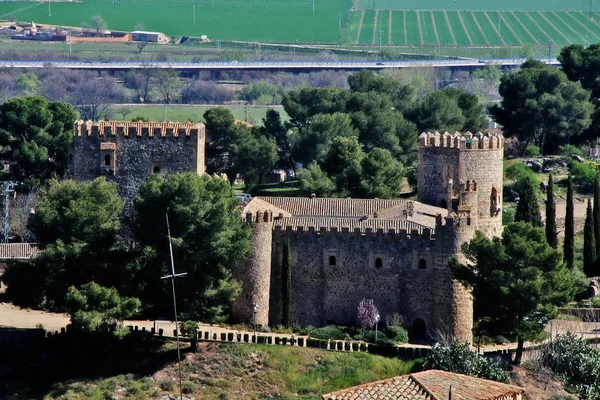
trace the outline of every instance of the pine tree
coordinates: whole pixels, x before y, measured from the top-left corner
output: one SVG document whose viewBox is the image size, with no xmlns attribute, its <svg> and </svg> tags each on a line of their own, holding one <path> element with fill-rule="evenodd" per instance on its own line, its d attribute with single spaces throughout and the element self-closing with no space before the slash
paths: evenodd
<svg viewBox="0 0 600 400">
<path fill-rule="evenodd" d="M 600 249 L 600 173 L 598 170 L 595 175 L 594 196 L 593 206 L 594 222 L 594 231 L 596 243 L 595 246 L 597 256 Z"/>
<path fill-rule="evenodd" d="M 286 241 L 283 248 L 282 276 L 282 324 L 286 327 L 290 327 L 291 311 L 291 257 L 289 243 L 290 242 Z"/>
<path fill-rule="evenodd" d="M 556 218 L 556 206 L 553 191 L 553 178 L 551 173 L 549 176 L 547 189 L 546 190 L 547 197 L 546 204 L 546 219 L 545 223 L 546 227 L 546 239 L 548 243 L 552 248 L 556 249 L 558 244 L 557 241 Z"/>
<path fill-rule="evenodd" d="M 588 276 L 593 276 L 593 264 L 596 258 L 596 242 L 594 232 L 594 215 L 591 201 L 589 198 L 588 201 L 584 231 L 584 247 L 583 251 L 584 263 L 584 273 Z"/>
<path fill-rule="evenodd" d="M 534 187 L 530 179 L 529 178 L 525 178 L 519 191 L 519 199 L 516 210 L 514 222 L 527 222 L 536 227 L 542 227 L 541 216 Z"/>
<path fill-rule="evenodd" d="M 565 262 L 570 269 L 572 269 L 574 264 L 574 201 L 572 178 L 570 174 L 568 178 L 567 193 L 567 198 L 565 222 L 564 256 Z"/>
</svg>

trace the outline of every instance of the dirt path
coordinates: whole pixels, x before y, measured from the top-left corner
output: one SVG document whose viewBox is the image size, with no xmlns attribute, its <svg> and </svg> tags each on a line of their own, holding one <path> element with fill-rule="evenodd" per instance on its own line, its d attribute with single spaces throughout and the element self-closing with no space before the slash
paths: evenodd
<svg viewBox="0 0 600 400">
<path fill-rule="evenodd" d="M 365 14 L 365 10 L 362 10 L 362 14 L 361 15 L 359 24 L 357 32 L 357 36 L 356 39 L 355 44 L 359 44 L 360 35 L 361 33 L 363 22 Z"/>
</svg>

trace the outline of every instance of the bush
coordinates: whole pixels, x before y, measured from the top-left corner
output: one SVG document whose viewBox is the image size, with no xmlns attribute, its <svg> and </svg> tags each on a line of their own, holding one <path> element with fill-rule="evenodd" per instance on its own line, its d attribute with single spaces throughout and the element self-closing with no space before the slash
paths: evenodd
<svg viewBox="0 0 600 400">
<path fill-rule="evenodd" d="M 528 178 L 534 182 L 538 182 L 535 173 L 530 168 L 526 167 L 524 163 L 520 162 L 515 162 L 505 169 L 505 174 L 507 178 L 516 181 L 520 181 L 524 180 Z"/>
<path fill-rule="evenodd" d="M 516 211 L 514 208 L 506 208 L 508 209 L 503 209 L 502 218 L 502 224 L 505 226 L 509 224 L 514 222 L 514 219 Z"/>
<path fill-rule="evenodd" d="M 525 151 L 525 155 L 528 157 L 537 157 L 540 153 L 540 147 L 533 145 L 528 145 Z"/>
<path fill-rule="evenodd" d="M 570 157 L 574 155 L 583 156 L 584 154 L 582 150 L 576 146 L 572 145 L 566 145 L 562 146 L 559 146 L 558 151 L 559 149 L 559 154 Z"/>
<path fill-rule="evenodd" d="M 555 340 L 545 346 L 542 351 L 542 358 L 545 366 L 549 368 L 554 372 L 560 375 L 565 385 L 573 387 L 582 398 L 593 399 L 600 399 L 600 350 L 589 346 L 585 343 L 584 339 L 578 338 L 569 333 L 565 335 L 558 335 Z"/>
<path fill-rule="evenodd" d="M 589 193 L 593 191 L 596 169 L 593 164 L 576 162 L 575 160 L 571 167 L 571 174 L 573 178 L 573 182 L 576 187 L 581 191 Z"/>
<path fill-rule="evenodd" d="M 437 343 L 432 347 L 431 351 L 424 360 L 424 370 L 435 369 L 458 373 L 480 378 L 508 383 L 508 378 L 499 363 L 491 359 L 486 358 L 470 350 L 468 344 L 462 344 L 455 341 L 448 345 L 444 345 Z"/>
<path fill-rule="evenodd" d="M 193 383 L 189 382 L 184 382 L 182 385 L 182 392 L 185 394 L 191 394 L 194 392 L 195 386 Z"/>
<path fill-rule="evenodd" d="M 167 392 L 171 392 L 174 388 L 174 382 L 170 380 L 164 380 L 159 382 L 160 389 Z"/>
<path fill-rule="evenodd" d="M 408 342 L 408 331 L 402 327 L 400 326 L 388 326 L 385 330 L 387 336 L 396 344 L 402 344 Z"/>
<path fill-rule="evenodd" d="M 343 330 L 339 327 L 334 325 L 330 325 L 328 326 L 314 329 L 310 335 L 315 338 L 322 339 L 326 339 L 343 340 L 345 337 Z"/>
</svg>

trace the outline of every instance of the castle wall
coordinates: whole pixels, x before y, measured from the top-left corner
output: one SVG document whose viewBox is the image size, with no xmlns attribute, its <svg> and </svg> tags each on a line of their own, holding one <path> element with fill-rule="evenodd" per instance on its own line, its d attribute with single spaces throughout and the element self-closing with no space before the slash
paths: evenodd
<svg viewBox="0 0 600 400">
<path fill-rule="evenodd" d="M 274 234 L 274 248 L 281 247 L 285 240 L 289 240 L 292 257 L 292 321 L 296 321 L 302 325 L 351 324 L 356 322 L 357 308 L 362 299 L 373 299 L 383 320 L 388 315 L 398 313 L 404 316 L 410 326 L 418 317 L 425 321 L 427 328 L 431 327 L 433 300 L 433 264 L 436 242 L 427 238 L 399 234 L 388 235 L 380 233 L 361 234 L 330 232 L 325 233 L 289 232 L 281 231 Z M 281 288 L 280 279 L 271 289 L 271 309 L 276 309 Z M 418 262 L 423 258 L 427 267 L 420 270 Z M 336 258 L 335 265 L 330 265 L 331 256 Z M 376 258 L 382 259 L 382 265 L 378 268 Z M 276 319 L 271 323 L 277 323 L 281 317 L 273 314 Z"/>
<path fill-rule="evenodd" d="M 204 155 L 205 133 L 203 124 L 145 123 L 124 123 L 112 121 L 105 121 L 97 123 L 78 121 L 75 125 L 73 165 L 74 180 L 81 181 L 92 180 L 104 174 L 108 179 L 117 181 L 119 193 L 126 201 L 126 207 L 130 206 L 142 183 L 153 173 L 166 174 L 188 172 L 204 173 L 205 169 Z"/>
</svg>

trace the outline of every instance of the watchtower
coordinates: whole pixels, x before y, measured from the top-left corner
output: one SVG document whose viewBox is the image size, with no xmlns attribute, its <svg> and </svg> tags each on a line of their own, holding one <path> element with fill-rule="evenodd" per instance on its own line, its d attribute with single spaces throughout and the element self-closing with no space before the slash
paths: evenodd
<svg viewBox="0 0 600 400">
<path fill-rule="evenodd" d="M 503 137 L 497 134 L 469 133 L 455 133 L 423 132 L 419 138 L 418 167 L 418 200 L 424 203 L 445 208 L 451 213 L 463 214 L 468 213 L 470 218 L 470 225 L 490 236 L 499 236 L 502 231 L 502 192 L 503 176 Z"/>
</svg>

